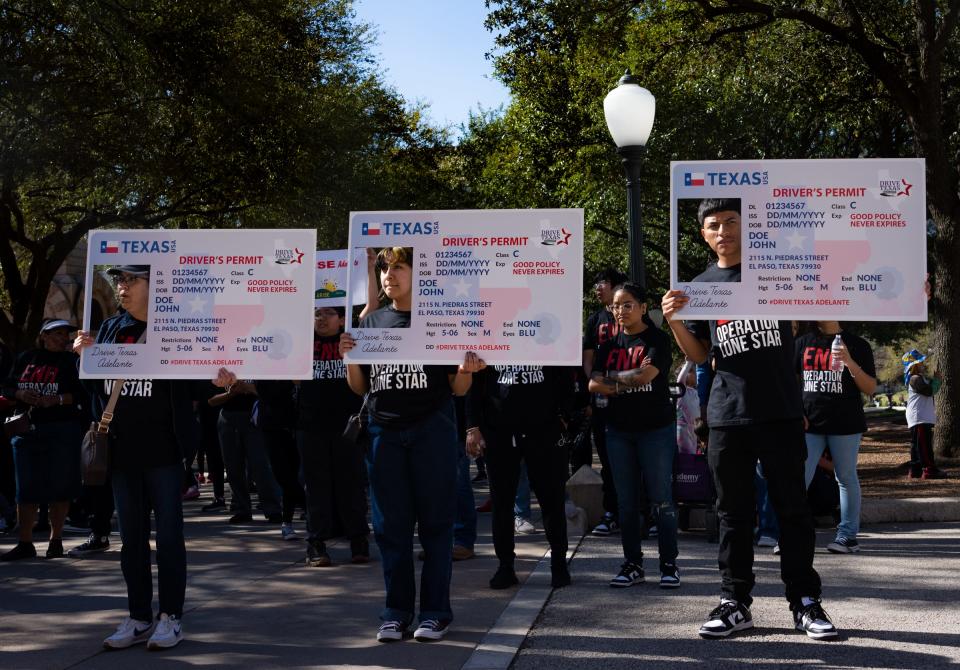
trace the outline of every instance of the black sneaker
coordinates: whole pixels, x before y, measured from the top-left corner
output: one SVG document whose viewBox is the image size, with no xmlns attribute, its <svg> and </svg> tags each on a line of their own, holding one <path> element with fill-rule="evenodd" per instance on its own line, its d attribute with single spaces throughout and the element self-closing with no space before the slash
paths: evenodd
<svg viewBox="0 0 960 670">
<path fill-rule="evenodd" d="M 351 563 L 360 564 L 368 563 L 370 560 L 369 543 L 366 537 L 361 537 L 350 540 L 351 556 Z"/>
<path fill-rule="evenodd" d="M 225 500 L 222 498 L 215 498 L 212 502 L 208 504 L 201 507 L 201 512 L 209 512 L 223 510 L 227 507 Z"/>
<path fill-rule="evenodd" d="M 519 583 L 518 579 L 513 568 L 511 567 L 500 566 L 493 577 L 489 580 L 489 585 L 491 589 L 498 590 L 506 589 Z"/>
<path fill-rule="evenodd" d="M 551 584 L 552 588 L 561 588 L 571 584 L 571 578 L 568 566 L 565 560 L 562 560 L 555 563 L 551 562 Z"/>
<path fill-rule="evenodd" d="M 609 583 L 610 587 L 621 588 L 625 588 L 644 582 L 644 573 L 642 567 L 633 563 L 628 561 L 623 563 L 619 572 Z"/>
<path fill-rule="evenodd" d="M 680 577 L 678 567 L 674 564 L 663 564 L 660 568 L 660 579 L 659 586 L 664 589 L 677 588 L 680 586 Z"/>
<path fill-rule="evenodd" d="M 838 554 L 851 553 L 858 553 L 860 549 L 857 539 L 838 536 L 833 542 L 829 543 L 826 547 L 829 552 Z"/>
<path fill-rule="evenodd" d="M 228 522 L 231 524 L 237 524 L 248 523 L 252 522 L 252 515 L 248 512 L 239 512 L 230 517 Z"/>
<path fill-rule="evenodd" d="M 324 542 L 317 540 L 308 540 L 306 554 L 306 565 L 312 567 L 327 567 L 332 565 L 332 561 L 326 549 Z"/>
<path fill-rule="evenodd" d="M 822 606 L 819 600 L 815 600 L 808 605 L 799 604 L 791 607 L 796 629 L 806 633 L 808 637 L 815 639 L 824 639 L 837 637 L 838 633 Z"/>
<path fill-rule="evenodd" d="M 718 607 L 711 611 L 707 619 L 699 629 L 699 635 L 704 638 L 724 638 L 737 631 L 748 629 L 753 627 L 752 617 L 749 608 L 733 600 L 723 599 Z"/>
<path fill-rule="evenodd" d="M 14 546 L 14 548 L 0 556 L 0 561 L 6 562 L 34 558 L 37 556 L 35 546 L 30 542 L 19 541 L 17 545 Z"/>
<path fill-rule="evenodd" d="M 58 558 L 62 558 L 64 554 L 62 539 L 50 539 L 45 555 L 47 559 Z"/>
<path fill-rule="evenodd" d="M 592 531 L 592 535 L 603 536 L 608 536 L 619 531 L 619 526 L 616 520 L 611 513 L 607 512 L 603 516 L 601 520 Z"/>
<path fill-rule="evenodd" d="M 449 621 L 442 621 L 431 619 L 426 619 L 420 623 L 414 633 L 414 639 L 419 642 L 429 642 L 442 640 L 449 629 Z"/>
<path fill-rule="evenodd" d="M 73 558 L 78 558 L 87 555 L 107 551 L 110 547 L 109 537 L 105 536 L 99 536 L 91 533 L 87 540 L 80 545 L 69 550 L 68 555 Z"/>
</svg>

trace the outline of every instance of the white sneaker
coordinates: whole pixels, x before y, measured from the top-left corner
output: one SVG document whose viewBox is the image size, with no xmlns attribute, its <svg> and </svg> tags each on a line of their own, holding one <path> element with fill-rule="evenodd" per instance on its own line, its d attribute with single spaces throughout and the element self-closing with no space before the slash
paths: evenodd
<svg viewBox="0 0 960 670">
<path fill-rule="evenodd" d="M 161 614 L 160 619 L 154 631 L 147 644 L 147 648 L 151 650 L 170 648 L 176 646 L 183 638 L 182 625 L 177 617 Z"/>
<path fill-rule="evenodd" d="M 290 541 L 298 540 L 299 536 L 291 523 L 283 523 L 281 526 L 281 536 L 283 540 Z"/>
<path fill-rule="evenodd" d="M 757 547 L 770 548 L 777 546 L 778 543 L 777 540 L 769 536 L 761 535 L 757 541 Z"/>
<path fill-rule="evenodd" d="M 531 534 L 536 532 L 536 528 L 530 521 L 520 516 L 515 516 L 515 532 L 522 534 Z"/>
<path fill-rule="evenodd" d="M 115 632 L 103 641 L 104 648 L 111 649 L 123 649 L 139 643 L 147 641 L 150 637 L 154 629 L 154 623 L 150 621 L 135 620 L 128 617 L 118 626 Z"/>
</svg>

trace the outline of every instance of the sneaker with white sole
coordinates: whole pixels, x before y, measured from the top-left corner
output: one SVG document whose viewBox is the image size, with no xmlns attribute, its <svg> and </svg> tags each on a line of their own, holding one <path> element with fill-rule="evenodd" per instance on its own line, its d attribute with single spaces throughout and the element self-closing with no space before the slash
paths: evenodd
<svg viewBox="0 0 960 670">
<path fill-rule="evenodd" d="M 111 649 L 123 649 L 149 640 L 154 629 L 154 623 L 150 621 L 135 620 L 128 617 L 117 627 L 116 631 L 103 641 L 104 648 Z"/>
<path fill-rule="evenodd" d="M 609 583 L 610 586 L 616 588 L 625 588 L 644 582 L 644 573 L 642 567 L 632 562 L 627 561 L 623 563 L 619 572 Z"/>
<path fill-rule="evenodd" d="M 824 639 L 836 637 L 838 633 L 821 604 L 820 600 L 813 600 L 807 604 L 799 604 L 791 607 L 796 630 L 804 632 L 812 639 Z"/>
<path fill-rule="evenodd" d="M 515 516 L 515 532 L 521 534 L 532 534 L 536 532 L 535 526 L 528 520 L 520 516 Z"/>
<path fill-rule="evenodd" d="M 673 588 L 679 588 L 681 584 L 679 570 L 675 564 L 663 564 L 660 568 L 660 580 L 659 584 L 660 588 L 668 589 Z"/>
<path fill-rule="evenodd" d="M 722 599 L 719 606 L 710 612 L 707 620 L 700 626 L 699 635 L 705 638 L 721 638 L 726 637 L 737 631 L 748 629 L 753 627 L 752 615 L 748 607 L 734 600 L 728 599 Z"/>
<path fill-rule="evenodd" d="M 858 553 L 860 550 L 859 544 L 855 538 L 851 538 L 839 536 L 832 542 L 826 545 L 828 552 L 840 554 Z"/>
<path fill-rule="evenodd" d="M 383 622 L 378 631 L 377 636 L 377 641 L 385 643 L 402 640 L 405 631 L 408 628 L 399 621 L 392 620 Z"/>
<path fill-rule="evenodd" d="M 608 536 L 618 531 L 619 529 L 619 525 L 611 513 L 606 512 L 599 523 L 592 529 L 592 534 L 598 536 Z"/>
<path fill-rule="evenodd" d="M 178 617 L 161 614 L 153 634 L 149 639 L 146 647 L 151 650 L 170 648 L 176 646 L 183 638 L 182 625 Z"/>
<path fill-rule="evenodd" d="M 777 546 L 778 542 L 775 538 L 765 535 L 761 535 L 757 541 L 757 547 L 770 548 Z"/>
<path fill-rule="evenodd" d="M 781 553 L 781 551 L 779 543 L 778 543 L 774 546 L 772 551 L 773 555 L 779 556 Z"/>
<path fill-rule="evenodd" d="M 299 539 L 299 536 L 291 523 L 283 523 L 281 526 L 281 536 L 283 540 L 288 541 L 294 541 Z"/>
<path fill-rule="evenodd" d="M 87 540 L 80 545 L 71 549 L 67 552 L 68 557 L 79 558 L 88 555 L 105 552 L 110 549 L 110 542 L 108 536 L 99 536 L 95 534 L 90 534 Z"/>
<path fill-rule="evenodd" d="M 449 622 L 432 619 L 426 619 L 420 623 L 414 633 L 414 640 L 421 642 L 425 642 L 438 641 L 443 639 L 449 629 Z"/>
</svg>

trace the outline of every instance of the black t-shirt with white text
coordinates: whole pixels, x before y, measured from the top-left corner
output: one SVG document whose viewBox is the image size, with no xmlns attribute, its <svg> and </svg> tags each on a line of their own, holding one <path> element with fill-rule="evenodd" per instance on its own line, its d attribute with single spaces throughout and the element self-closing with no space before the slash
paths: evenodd
<svg viewBox="0 0 960 670">
<path fill-rule="evenodd" d="M 585 351 L 598 349 L 600 345 L 615 337 L 620 331 L 620 327 L 613 315 L 611 311 L 605 308 L 601 308 L 587 319 L 584 329 L 583 342 L 582 349 Z"/>
<path fill-rule="evenodd" d="M 70 351 L 53 352 L 42 348 L 25 352 L 17 360 L 13 370 L 11 385 L 17 390 L 31 390 L 43 396 L 59 396 L 68 394 L 72 395 L 73 403 L 69 405 L 56 404 L 48 408 L 34 407 L 30 410 L 31 423 L 44 423 L 58 421 L 81 421 L 80 407 L 85 404 L 85 396 L 78 377 L 78 356 Z M 25 410 L 30 406 L 21 403 L 18 409 Z"/>
<path fill-rule="evenodd" d="M 346 368 L 339 350 L 339 335 L 324 337 L 315 334 L 314 341 L 313 366 L 313 380 L 301 382 L 298 397 L 298 428 L 329 426 L 332 432 L 342 431 L 348 418 L 360 409 L 363 399 L 351 391 L 346 381 Z"/>
<path fill-rule="evenodd" d="M 686 326 L 699 340 L 711 341 L 711 353 L 716 365 L 716 372 L 711 388 L 707 411 L 707 421 L 710 427 L 728 427 L 797 419 L 802 419 L 802 404 L 793 364 L 794 340 L 790 321 L 757 319 L 749 320 L 687 321 Z M 740 265 L 722 269 L 712 264 L 706 271 L 694 278 L 693 282 L 740 282 Z"/>
<path fill-rule="evenodd" d="M 392 429 L 412 426 L 436 411 L 453 398 L 448 376 L 457 372 L 457 366 L 397 364 L 371 364 L 361 366 L 369 381 L 368 409 L 371 419 L 378 424 Z M 404 328 L 410 325 L 410 312 L 394 310 L 391 305 L 372 312 L 361 321 L 360 328 Z"/>
<path fill-rule="evenodd" d="M 844 367 L 842 372 L 830 371 L 833 336 L 810 332 L 798 338 L 795 347 L 795 371 L 801 376 L 803 408 L 809 423 L 808 432 L 817 434 L 846 435 L 866 432 L 867 428 L 863 408 L 861 394 L 848 368 Z M 851 357 L 867 375 L 874 377 L 876 373 L 872 350 L 866 341 L 851 333 L 841 331 L 840 336 Z"/>
<path fill-rule="evenodd" d="M 474 374 L 466 405 L 467 419 L 470 426 L 501 428 L 524 431 L 537 430 L 554 430 L 559 424 L 559 417 L 568 415 L 572 409 L 574 388 L 574 369 L 563 367 L 527 365 L 489 364 L 485 369 Z"/>
<path fill-rule="evenodd" d="M 654 326 L 649 326 L 640 333 L 630 334 L 621 331 L 612 339 L 600 345 L 594 358 L 593 372 L 622 371 L 639 369 L 648 357 L 659 372 L 650 383 L 623 391 L 619 394 L 608 396 L 607 424 L 620 431 L 644 431 L 661 428 L 675 421 L 675 411 L 669 397 L 668 376 L 672 360 L 670 339 L 659 329 Z"/>
</svg>

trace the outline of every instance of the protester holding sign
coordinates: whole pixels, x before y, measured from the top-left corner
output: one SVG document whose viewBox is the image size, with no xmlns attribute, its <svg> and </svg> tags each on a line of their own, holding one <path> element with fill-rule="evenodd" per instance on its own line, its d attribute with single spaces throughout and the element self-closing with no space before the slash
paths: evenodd
<svg viewBox="0 0 960 670">
<path fill-rule="evenodd" d="M 41 326 L 40 347 L 26 352 L 17 359 L 12 375 L 4 391 L 4 396 L 16 400 L 18 411 L 27 413 L 28 429 L 12 438 L 17 487 L 16 501 L 19 526 L 19 542 L 14 548 L 0 557 L 0 562 L 36 557 L 32 536 L 40 505 L 49 505 L 50 535 L 46 558 L 63 557 L 62 532 L 70 502 L 80 494 L 80 444 L 81 436 L 80 407 L 83 394 L 77 375 L 77 356 L 68 350 L 70 332 L 76 328 L 64 320 L 50 320 Z"/>
<path fill-rule="evenodd" d="M 456 505 L 457 434 L 452 395 L 463 395 L 470 387 L 473 373 L 486 366 L 473 352 L 467 352 L 460 367 L 404 364 L 347 365 L 347 379 L 351 389 L 359 395 L 367 394 L 370 444 L 367 460 L 371 490 L 372 516 L 376 540 L 381 553 L 386 590 L 386 605 L 381 614 L 382 623 L 376 638 L 383 642 L 400 640 L 414 617 L 416 599 L 412 541 L 415 525 L 425 554 L 422 576 L 419 624 L 413 636 L 418 642 L 443 639 L 453 618 L 449 595 L 452 566 L 453 527 Z M 362 319 L 360 328 L 409 328 L 412 296 L 412 250 L 401 247 L 387 247 L 379 253 L 377 267 L 383 292 L 391 303 Z M 348 332 L 340 337 L 340 353 L 346 355 L 358 343 Z"/>
<path fill-rule="evenodd" d="M 796 628 L 816 640 L 838 635 L 820 603 L 821 581 L 813 566 L 815 534 L 802 477 L 806 453 L 801 400 L 793 365 L 794 346 L 791 322 L 759 319 L 681 322 L 679 313 L 692 299 L 681 290 L 670 290 L 662 300 L 663 313 L 680 348 L 689 359 L 701 363 L 712 353 L 717 368 L 706 412 L 710 430 L 708 460 L 717 489 L 720 523 L 719 565 L 722 579 L 723 598 L 699 630 L 701 637 L 723 637 L 753 626 L 750 605 L 755 578 L 753 572 L 753 530 L 756 512 L 753 482 L 756 462 L 760 459 L 780 526 L 781 573 Z M 701 235 L 719 259 L 693 281 L 717 283 L 738 282 L 741 275 L 741 219 L 738 199 L 704 199 L 697 210 Z"/>
<path fill-rule="evenodd" d="M 567 538 L 564 498 L 568 464 L 566 449 L 559 446 L 562 419 L 568 420 L 572 409 L 574 376 L 570 368 L 546 366 L 492 365 L 476 375 L 468 395 L 466 448 L 471 457 L 482 455 L 486 458 L 492 503 L 492 529 L 494 548 L 500 565 L 490 582 L 491 589 L 504 589 L 518 583 L 514 568 L 514 505 L 522 462 L 526 463 L 530 483 L 541 505 L 544 527 L 551 550 L 552 587 L 557 588 L 570 584 L 570 576 L 566 560 Z"/>
<path fill-rule="evenodd" d="M 193 437 L 191 395 L 189 383 L 162 379 L 129 379 L 91 382 L 95 419 L 99 420 L 115 383 L 123 384 L 109 429 L 112 440 L 110 455 L 112 483 L 122 543 L 121 564 L 128 593 L 129 616 L 103 644 L 106 648 L 121 649 L 146 641 L 150 649 L 174 647 L 183 637 L 181 621 L 186 588 L 186 561 L 181 494 L 183 475 L 183 445 Z M 116 283 L 121 312 L 103 322 L 96 343 L 138 346 L 147 328 L 149 265 L 120 265 L 108 270 Z M 149 515 L 152 508 L 155 517 L 159 592 L 159 617 L 154 622 Z M 74 351 L 80 351 L 96 344 L 88 333 L 81 331 L 74 342 Z"/>
<path fill-rule="evenodd" d="M 801 376 L 804 413 L 807 420 L 806 443 L 807 450 L 805 482 L 809 488 L 821 456 L 828 448 L 834 467 L 834 474 L 839 485 L 841 517 L 836 537 L 826 548 L 833 553 L 855 553 L 859 551 L 858 538 L 861 496 L 856 466 L 861 436 L 867 430 L 861 394 L 873 395 L 877 384 L 872 348 L 865 340 L 841 328 L 837 321 L 819 321 L 812 324 L 796 341 L 795 370 Z M 841 338 L 842 346 L 833 350 L 836 337 Z"/>
<path fill-rule="evenodd" d="M 641 545 L 645 504 L 649 504 L 658 511 L 659 581 L 661 588 L 676 588 L 681 584 L 677 564 L 677 516 L 672 497 L 672 477 L 676 446 L 676 413 L 669 396 L 667 378 L 672 362 L 670 341 L 662 331 L 643 320 L 647 307 L 645 290 L 637 284 L 626 283 L 616 289 L 611 308 L 620 328 L 617 334 L 599 346 L 594 358 L 589 389 L 609 400 L 606 433 L 608 454 L 617 495 L 624 561 L 619 572 L 610 582 L 610 587 L 629 587 L 644 581 L 643 556 Z"/>
</svg>

